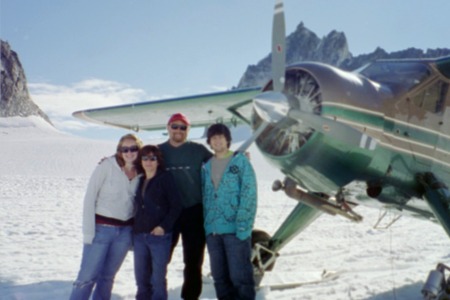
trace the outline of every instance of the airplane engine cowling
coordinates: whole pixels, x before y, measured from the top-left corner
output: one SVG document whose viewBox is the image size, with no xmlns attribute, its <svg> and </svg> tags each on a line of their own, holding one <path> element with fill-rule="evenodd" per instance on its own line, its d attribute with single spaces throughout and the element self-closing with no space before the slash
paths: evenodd
<svg viewBox="0 0 450 300">
<path fill-rule="evenodd" d="M 287 117 L 276 123 L 270 123 L 256 141 L 257 145 L 264 152 L 276 156 L 289 154 L 301 147 L 307 141 L 314 131 L 313 129 Z M 317 115 L 321 115 L 322 105 L 322 98 L 320 86 L 314 76 L 304 69 L 291 69 L 286 72 L 285 86 L 283 92 L 288 99 L 290 109 L 295 109 Z M 253 114 L 252 124 L 254 129 L 258 128 L 262 124 L 263 120 L 255 110 Z M 270 82 L 264 87 L 263 91 L 268 91 L 272 90 L 272 82 Z"/>
<path fill-rule="evenodd" d="M 286 111 L 286 116 L 275 121 L 268 120 L 267 116 L 270 115 L 270 111 L 261 113 L 254 109 L 252 123 L 254 130 L 266 121 L 270 123 L 256 141 L 259 148 L 265 153 L 276 156 L 289 154 L 299 149 L 310 139 L 317 128 L 318 124 L 313 124 L 301 119 L 300 115 L 322 116 L 332 119 L 327 108 L 336 103 L 343 105 L 352 105 L 371 110 L 377 110 L 388 99 L 392 99 L 392 93 L 388 88 L 357 73 L 341 70 L 335 67 L 319 63 L 308 62 L 290 66 L 286 71 L 285 84 L 282 95 L 271 105 L 265 105 L 269 110 L 272 106 L 275 110 L 287 101 L 288 107 L 279 109 L 272 115 L 279 116 L 281 112 Z M 271 91 L 273 87 L 271 81 L 264 87 L 263 92 Z M 320 119 L 308 118 L 306 119 L 320 121 Z M 270 97 L 266 97 L 266 101 L 270 101 Z"/>
</svg>

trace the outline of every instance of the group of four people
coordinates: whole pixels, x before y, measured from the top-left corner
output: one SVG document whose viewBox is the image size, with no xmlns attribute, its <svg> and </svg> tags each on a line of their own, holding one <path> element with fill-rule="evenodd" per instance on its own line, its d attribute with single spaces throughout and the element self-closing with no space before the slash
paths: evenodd
<svg viewBox="0 0 450 300">
<path fill-rule="evenodd" d="M 133 246 L 135 279 L 137 287 L 136 299 L 167 299 L 167 268 L 176 245 L 181 237 L 183 246 L 184 278 L 181 294 L 182 299 L 199 299 L 202 289 L 202 267 L 205 245 L 207 245 L 217 299 L 255 299 L 255 288 L 251 260 L 251 234 L 256 214 L 257 198 L 256 176 L 253 169 L 245 154 L 230 151 L 231 137 L 229 129 L 223 124 L 210 125 L 207 132 L 207 142 L 214 153 L 210 152 L 204 145 L 187 140 L 190 123 L 185 115 L 178 113 L 171 116 L 167 125 L 169 140 L 159 145 L 144 145 L 135 135 L 127 134 L 119 140 L 115 156 L 106 159 L 99 164 L 90 179 L 84 200 L 83 221 L 83 252 L 80 270 L 72 289 L 71 300 L 88 299 L 93 291 L 93 299 L 110 299 L 115 275 L 119 269 L 129 249 Z"/>
</svg>

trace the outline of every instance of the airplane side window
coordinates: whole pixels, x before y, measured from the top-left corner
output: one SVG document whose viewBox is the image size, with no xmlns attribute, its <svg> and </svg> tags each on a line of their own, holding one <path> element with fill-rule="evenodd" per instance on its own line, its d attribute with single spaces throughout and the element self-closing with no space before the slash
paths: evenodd
<svg viewBox="0 0 450 300">
<path fill-rule="evenodd" d="M 390 88 L 394 93 L 398 93 L 410 90 L 428 78 L 431 74 L 431 72 L 427 66 L 421 63 L 415 62 L 402 62 L 380 61 L 372 64 L 361 71 L 361 74 L 374 81 L 384 84 Z"/>
<path fill-rule="evenodd" d="M 436 82 L 436 83 L 422 91 L 418 94 L 413 97 L 412 98 L 413 103 L 417 106 L 423 109 L 432 113 L 442 113 L 445 103 L 445 99 L 448 92 L 448 83 L 441 81 Z"/>
</svg>

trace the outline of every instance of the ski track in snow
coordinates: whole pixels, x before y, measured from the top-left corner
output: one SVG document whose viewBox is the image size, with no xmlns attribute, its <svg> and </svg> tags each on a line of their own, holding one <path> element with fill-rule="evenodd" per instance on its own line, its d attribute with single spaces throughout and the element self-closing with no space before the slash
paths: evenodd
<svg viewBox="0 0 450 300">
<path fill-rule="evenodd" d="M 81 259 L 82 240 L 81 229 L 82 202 L 87 182 L 91 173 L 100 159 L 114 152 L 116 141 L 96 141 L 78 138 L 51 131 L 40 125 L 24 128 L 16 127 L 8 128 L 0 122 L 0 157 L 0 197 L 3 207 L 0 213 L 1 226 L 0 237 L 0 299 L 10 300 L 27 299 L 68 299 L 73 281 L 76 277 Z M 315 276 L 323 270 L 337 271 L 340 275 L 337 279 L 284 290 L 271 291 L 269 287 L 262 285 L 257 294 L 257 299 L 364 299 L 377 300 L 388 299 L 405 300 L 422 299 L 420 291 L 429 272 L 440 262 L 448 264 L 450 260 L 450 242 L 444 231 L 438 224 L 405 216 L 388 229 L 381 230 L 372 228 L 380 214 L 377 209 L 357 207 L 356 211 L 364 216 L 364 222 L 357 224 L 340 217 L 323 215 L 285 247 L 281 251 L 272 274 L 293 282 L 299 279 L 306 280 L 309 273 Z M 271 192 L 271 185 L 274 179 L 283 179 L 262 158 L 253 146 L 250 151 L 258 179 L 259 203 L 255 227 L 273 234 L 296 203 L 281 192 Z M 132 257 L 131 251 L 116 277 L 112 299 L 134 299 L 135 288 Z M 183 266 L 180 246 L 178 246 L 168 271 L 169 299 L 179 299 Z M 213 284 L 204 284 L 202 299 L 215 299 Z M 207 254 L 204 265 L 204 274 L 209 273 L 209 262 Z"/>
</svg>

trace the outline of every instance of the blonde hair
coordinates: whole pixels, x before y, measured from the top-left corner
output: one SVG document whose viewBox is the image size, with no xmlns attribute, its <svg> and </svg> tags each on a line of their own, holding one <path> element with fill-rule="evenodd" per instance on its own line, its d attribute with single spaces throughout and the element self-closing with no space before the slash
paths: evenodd
<svg viewBox="0 0 450 300">
<path fill-rule="evenodd" d="M 139 149 L 141 149 L 143 145 L 143 143 L 136 135 L 132 134 L 127 134 L 123 136 L 122 136 L 119 141 L 116 148 L 116 152 L 115 157 L 118 164 L 122 167 L 126 164 L 122 156 L 121 148 L 125 140 L 131 140 L 135 141 Z M 136 159 L 134 163 L 136 168 L 140 170 L 138 160 Z"/>
</svg>

